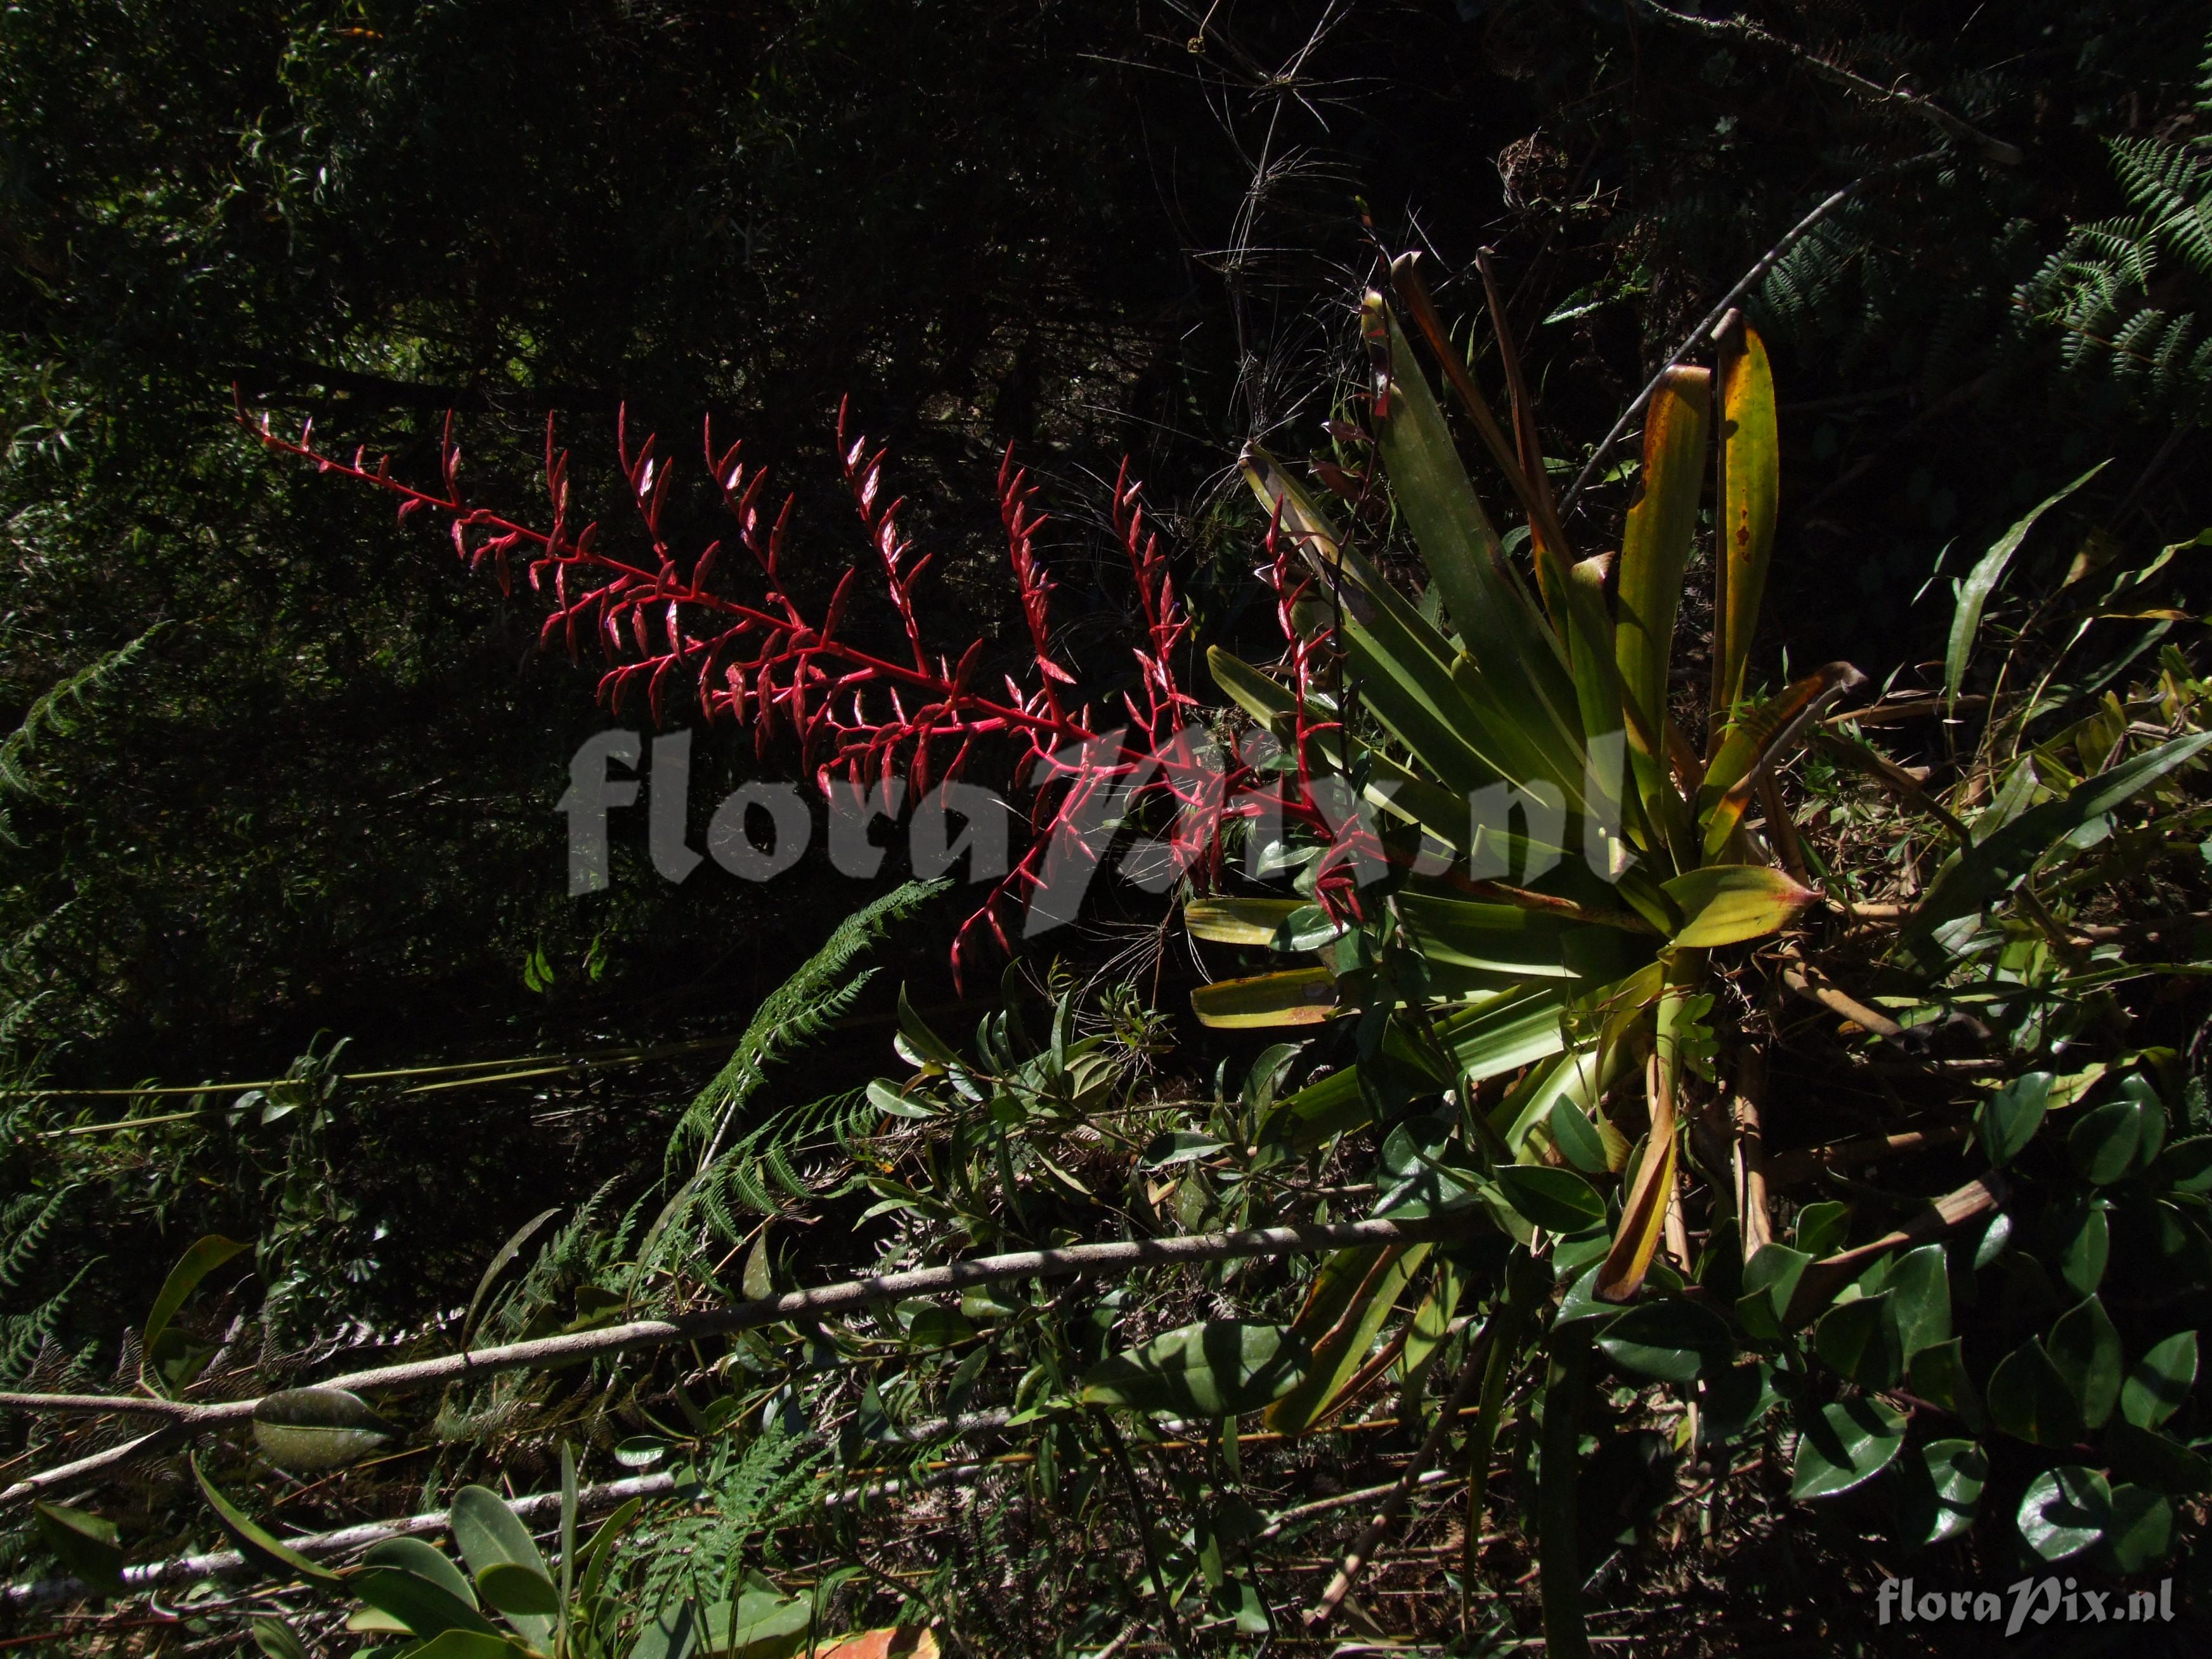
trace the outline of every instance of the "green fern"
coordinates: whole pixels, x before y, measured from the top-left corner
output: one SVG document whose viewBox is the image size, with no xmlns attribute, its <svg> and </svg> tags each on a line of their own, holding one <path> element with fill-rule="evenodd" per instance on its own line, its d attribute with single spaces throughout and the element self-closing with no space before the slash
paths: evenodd
<svg viewBox="0 0 2212 1659">
<path fill-rule="evenodd" d="M 2065 246 L 2048 258 L 2015 295 L 2018 305 L 2044 325 L 2059 330 L 2062 360 L 2075 373 L 2105 378 L 2131 398 L 2189 420 L 2212 417 L 2212 333 L 2204 315 L 2212 306 L 2212 150 L 2202 138 L 2179 143 L 2148 137 L 2111 140 L 2107 147 L 2115 174 L 2134 210 L 2130 216 L 2077 226 Z M 2199 108 L 2212 113 L 2212 60 L 2208 58 Z"/>
<path fill-rule="evenodd" d="M 9 793 L 27 799 L 37 799 L 40 792 L 24 768 L 42 735 L 67 736 L 77 730 L 77 717 L 88 711 L 91 699 L 134 662 L 169 623 L 158 623 L 135 639 L 60 682 L 33 702 L 19 726 L 0 743 L 0 798 Z M 3 805 L 0 804 L 0 841 L 19 846 Z"/>
<path fill-rule="evenodd" d="M 949 882 L 909 882 L 847 917 L 808 962 L 760 1005 L 727 1062 L 696 1098 L 676 1125 L 669 1143 L 668 1158 L 672 1164 L 693 1146 L 705 1144 L 698 1168 L 704 1172 L 719 1157 L 737 1114 L 763 1082 L 767 1066 L 824 1030 L 853 1005 L 876 970 L 847 971 L 894 923 L 916 912 Z"/>
</svg>

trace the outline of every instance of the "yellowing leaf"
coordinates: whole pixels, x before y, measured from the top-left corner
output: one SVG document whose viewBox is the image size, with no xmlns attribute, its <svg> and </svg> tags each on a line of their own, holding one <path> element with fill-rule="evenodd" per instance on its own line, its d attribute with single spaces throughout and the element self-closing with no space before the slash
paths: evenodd
<svg viewBox="0 0 2212 1659">
<path fill-rule="evenodd" d="M 1783 927 L 1815 895 L 1776 868 L 1750 866 L 1721 866 L 1693 869 L 1663 884 L 1665 893 L 1681 909 L 1686 921 L 1674 939 L 1678 946 L 1701 948 L 1727 945 L 1770 934 Z"/>
<path fill-rule="evenodd" d="M 1759 611 L 1773 539 L 1778 489 L 1778 432 L 1772 377 L 1765 349 L 1756 331 L 1745 328 L 1739 349 L 1723 349 L 1722 367 L 1721 499 L 1718 520 L 1724 578 L 1715 616 L 1713 711 L 1723 717 L 1742 696 L 1744 672 Z"/>
<path fill-rule="evenodd" d="M 1273 943 L 1284 921 L 1306 904 L 1304 900 L 1227 897 L 1193 901 L 1185 907 L 1185 921 L 1194 936 L 1210 942 L 1242 945 L 1266 946 Z"/>
<path fill-rule="evenodd" d="M 1323 968 L 1302 969 L 1219 981 L 1193 990 L 1193 1009 L 1202 1024 L 1213 1027 L 1235 1029 L 1316 1024 L 1327 1020 L 1336 1006 L 1337 995 L 1334 975 Z"/>
</svg>

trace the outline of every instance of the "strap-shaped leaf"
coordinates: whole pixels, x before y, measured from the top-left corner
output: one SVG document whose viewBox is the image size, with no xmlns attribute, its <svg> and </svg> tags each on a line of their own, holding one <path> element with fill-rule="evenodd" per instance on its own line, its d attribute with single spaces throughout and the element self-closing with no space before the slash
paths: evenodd
<svg viewBox="0 0 2212 1659">
<path fill-rule="evenodd" d="M 1450 620 L 1471 653 L 1487 666 L 1516 663 L 1530 696 L 1571 708 L 1573 696 L 1559 643 L 1516 575 L 1503 560 L 1498 535 L 1474 491 L 1432 392 L 1383 296 L 1371 289 L 1362 302 L 1362 333 L 1387 356 L 1388 392 L 1378 389 L 1377 447 L 1396 501 L 1441 591 Z"/>
<path fill-rule="evenodd" d="M 2111 463 L 2102 461 L 2039 504 L 1997 539 L 1959 585 L 1946 655 L 1945 687 L 1947 702 L 1955 702 L 1960 689 L 1984 606 L 2027 534 L 2045 514 L 2083 486 Z"/>
<path fill-rule="evenodd" d="M 1778 425 L 1771 365 L 1757 331 L 1744 326 L 1739 337 L 1724 338 L 1720 363 L 1719 529 L 1722 573 L 1714 617 L 1714 673 L 1711 703 L 1715 729 L 1743 695 L 1743 683 L 1772 550 L 1778 492 Z"/>
<path fill-rule="evenodd" d="M 1185 908 L 1185 922 L 1194 937 L 1211 942 L 1242 945 L 1269 946 L 1274 943 L 1284 922 L 1306 904 L 1304 900 L 1224 896 L 1190 902 Z"/>
<path fill-rule="evenodd" d="M 1193 1009 L 1202 1024 L 1217 1028 L 1240 1029 L 1307 1025 L 1325 1023 L 1335 1008 L 1337 995 L 1334 976 L 1326 969 L 1316 967 L 1224 981 L 1196 988 L 1192 993 Z"/>
<path fill-rule="evenodd" d="M 247 1561 L 280 1577 L 295 1577 L 314 1583 L 336 1585 L 340 1577 L 287 1547 L 248 1518 L 211 1483 L 193 1456 L 187 1459 L 197 1485 L 222 1527 Z"/>
<path fill-rule="evenodd" d="M 149 1358 L 153 1358 L 174 1315 L 207 1275 L 250 1247 L 246 1243 L 212 1234 L 202 1237 L 188 1247 L 165 1280 L 149 1314 L 141 1338 L 143 1353 Z"/>
<path fill-rule="evenodd" d="M 1711 402 L 1710 371 L 1679 367 L 1663 375 L 1649 404 L 1644 427 L 1641 494 L 1627 516 L 1620 560 L 1616 653 L 1625 693 L 1655 724 L 1665 719 L 1673 634 L 1705 476 L 1704 459 Z M 1656 817 L 1659 791 L 1671 790 L 1663 755 L 1638 756 L 1638 784 Z"/>
</svg>

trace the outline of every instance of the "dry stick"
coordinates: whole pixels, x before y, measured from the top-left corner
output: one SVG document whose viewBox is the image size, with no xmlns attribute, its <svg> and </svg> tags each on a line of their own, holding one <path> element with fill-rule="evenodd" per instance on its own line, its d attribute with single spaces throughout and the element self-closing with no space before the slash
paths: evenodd
<svg viewBox="0 0 2212 1659">
<path fill-rule="evenodd" d="M 1898 1038 L 1905 1029 L 1894 1020 L 1856 1000 L 1832 985 L 1813 978 L 1813 970 L 1791 950 L 1785 952 L 1783 981 L 1796 994 L 1814 1002 L 1856 1023 L 1875 1035 L 1889 1039 Z"/>
<path fill-rule="evenodd" d="M 1771 769 L 1762 769 L 1757 781 L 1757 791 L 1765 818 L 1768 834 L 1786 872 L 1802 886 L 1810 888 L 1815 885 L 1804 859 L 1801 841 Z"/>
<path fill-rule="evenodd" d="M 2017 146 L 1991 137 L 1923 96 L 1881 84 L 1825 59 L 1743 18 L 1711 19 L 1676 11 L 1656 0 L 1642 0 L 1645 9 L 1662 21 L 1704 36 L 1737 40 L 1775 49 L 1787 54 L 1814 76 L 1878 101 L 1901 106 L 1953 138 L 1971 145 L 1993 163 L 2008 167 L 2021 166 L 2026 156 Z"/>
<path fill-rule="evenodd" d="M 289 1548 L 313 1559 L 343 1555 L 393 1538 L 421 1536 L 445 1532 L 451 1525 L 450 1511 L 441 1510 L 283 1540 Z M 223 1576 L 241 1570 L 246 1564 L 240 1553 L 233 1550 L 185 1556 L 123 1569 L 125 1591 L 132 1593 Z M 664 1496 L 678 1490 L 676 1475 L 664 1473 L 582 1488 L 577 1495 L 580 1512 L 624 1501 Z M 0 1586 L 0 1607 L 28 1607 L 88 1596 L 99 1593 L 76 1578 L 72 1577 Z M 550 1522 L 558 1516 L 562 1494 L 554 1492 L 506 1500 L 509 1508 L 526 1522 Z"/>
<path fill-rule="evenodd" d="M 1370 1557 L 1412 1494 L 1421 1475 L 1441 1449 L 1464 1405 L 1480 1381 L 1495 1329 L 1486 1331 L 1473 1343 L 1451 1395 L 1408 1466 L 1364 1528 L 1317 1601 L 1304 1616 L 1304 1626 L 1311 1632 L 1325 1623 L 1356 1583 Z"/>
<path fill-rule="evenodd" d="M 1261 1256 L 1318 1254 L 1351 1246 L 1417 1242 L 1449 1237 L 1453 1223 L 1446 1217 L 1402 1220 L 1376 1219 L 1321 1225 L 1310 1224 L 1013 1253 L 937 1267 L 872 1275 L 720 1309 L 570 1334 L 348 1373 L 312 1386 L 361 1392 L 422 1388 L 497 1370 L 598 1357 L 629 1348 L 684 1342 L 787 1321 L 855 1310 L 876 1302 L 950 1292 L 992 1283 Z M 254 1398 L 194 1406 L 167 1430 L 16 1483 L 0 1493 L 0 1504 L 15 1504 L 134 1455 L 161 1434 L 251 1418 L 262 1401 Z M 46 1409 L 44 1397 L 16 1394 L 0 1397 L 0 1404 L 27 1410 Z M 137 1408 L 142 1402 L 126 1395 L 93 1409 L 124 1412 Z"/>
</svg>

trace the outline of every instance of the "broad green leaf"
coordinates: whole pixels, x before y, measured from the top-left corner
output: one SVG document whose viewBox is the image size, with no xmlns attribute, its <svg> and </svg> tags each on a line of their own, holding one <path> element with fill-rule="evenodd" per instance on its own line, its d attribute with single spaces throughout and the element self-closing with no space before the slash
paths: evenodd
<svg viewBox="0 0 2212 1659">
<path fill-rule="evenodd" d="M 2121 1392 L 2123 1357 L 2119 1335 L 2099 1298 L 2093 1295 L 2059 1318 L 2044 1340 L 2051 1364 L 2064 1379 L 2085 1426 L 2092 1430 L 2101 1427 L 2110 1416 Z"/>
<path fill-rule="evenodd" d="M 688 1599 L 682 1601 L 663 1604 L 652 1618 L 640 1624 L 629 1659 L 687 1659 L 707 1641 L 706 1621 L 696 1601 Z"/>
<path fill-rule="evenodd" d="M 362 1558 L 365 1565 L 392 1568 L 409 1572 L 439 1586 L 472 1608 L 477 1605 L 474 1589 L 459 1566 L 435 1547 L 419 1538 L 404 1537 L 386 1540 L 374 1546 Z"/>
<path fill-rule="evenodd" d="M 1885 1401 L 1871 1395 L 1832 1403 L 1814 1413 L 1799 1412 L 1800 1437 L 1793 1475 L 1792 1497 L 1804 1502 L 1838 1495 L 1863 1485 L 1887 1467 L 1902 1448 L 1907 1419 Z"/>
<path fill-rule="evenodd" d="M 1311 1361 L 1310 1352 L 1285 1326 L 1221 1319 L 1173 1329 L 1137 1348 L 1111 1356 L 1085 1374 L 1079 1383 L 1083 1403 L 1212 1420 L 1240 1415 L 1272 1403 L 1294 1388 Z"/>
<path fill-rule="evenodd" d="M 2121 1419 L 2108 1425 L 2103 1446 L 2113 1477 L 2179 1495 L 2200 1495 L 2212 1488 L 2212 1464 L 2203 1453 L 2154 1430 Z"/>
<path fill-rule="evenodd" d="M 1673 940 L 1677 946 L 1696 948 L 1724 945 L 1767 935 L 1784 927 L 1814 895 L 1778 868 L 1755 866 L 1716 866 L 1691 870 L 1662 884 L 1665 893 L 1683 913 L 1685 921 Z"/>
<path fill-rule="evenodd" d="M 1818 1260 L 1839 1251 L 1848 1237 L 1850 1219 L 1850 1207 L 1838 1200 L 1821 1200 L 1806 1205 L 1797 1215 L 1792 1237 L 1796 1249 Z"/>
<path fill-rule="evenodd" d="M 1190 995 L 1194 1011 L 1203 1025 L 1229 1029 L 1269 1028 L 1316 1024 L 1327 1022 L 1337 1005 L 1336 977 L 1326 968 L 1316 967 L 1218 981 L 1194 989 Z"/>
<path fill-rule="evenodd" d="M 501 1564 L 516 1564 L 550 1581 L 550 1576 L 527 1528 L 496 1492 L 473 1484 L 459 1490 L 451 1503 L 451 1522 L 454 1538 L 479 1587 L 489 1599 L 484 1576 L 488 1569 Z M 504 1612 L 510 1624 L 534 1644 L 542 1646 L 550 1640 L 556 1621 L 551 1616 L 522 1612 Z"/>
<path fill-rule="evenodd" d="M 69 1571 L 102 1596 L 117 1597 L 125 1594 L 123 1552 L 118 1541 L 118 1530 L 112 1522 L 83 1510 L 42 1502 L 33 1504 L 35 1526 L 40 1537 Z"/>
<path fill-rule="evenodd" d="M 2056 1261 L 2062 1279 L 2080 1296 L 2094 1293 L 2102 1281 L 2109 1254 L 2109 1224 L 2104 1210 L 2096 1204 L 2084 1204 L 2060 1219 L 2057 1229 Z"/>
<path fill-rule="evenodd" d="M 1572 1100 L 1562 1097 L 1555 1098 L 1545 1120 L 1554 1145 L 1571 1165 L 1589 1175 L 1604 1174 L 1609 1167 L 1602 1139 L 1588 1114 Z"/>
<path fill-rule="evenodd" d="M 1273 945 L 1285 921 L 1306 905 L 1304 900 L 1242 897 L 1218 897 L 1191 901 L 1184 909 L 1185 922 L 1194 937 L 1212 942 L 1241 945 L 1268 946 Z"/>
<path fill-rule="evenodd" d="M 2050 1073 L 2033 1071 L 2008 1081 L 1982 1102 L 1978 1115 L 1978 1129 L 1983 1150 L 1993 1165 L 2001 1166 L 2009 1162 L 2033 1139 L 2045 1115 L 2053 1080 Z"/>
<path fill-rule="evenodd" d="M 753 1589 L 741 1595 L 730 1615 L 726 1639 L 720 1638 L 717 1617 L 714 1652 L 728 1659 L 787 1659 L 803 1646 L 812 1621 L 813 1608 L 809 1599 L 787 1596 L 770 1589 Z"/>
<path fill-rule="evenodd" d="M 1980 1431 L 1987 1427 L 1988 1417 L 1964 1362 L 1963 1339 L 1955 1337 L 1918 1351 L 1907 1365 L 1908 1377 L 1912 1391 Z"/>
<path fill-rule="evenodd" d="M 2112 1492 L 2104 1475 L 2092 1469 L 2069 1465 L 2043 1472 L 2031 1482 L 2016 1513 L 2021 1538 L 2036 1555 L 2050 1564 L 2069 1559 L 2101 1541 L 2112 1519 Z"/>
<path fill-rule="evenodd" d="M 143 1354 L 153 1359 L 174 1315 L 207 1275 L 250 1247 L 246 1244 L 212 1233 L 198 1239 L 186 1249 L 166 1279 L 149 1314 L 141 1338 Z"/>
<path fill-rule="evenodd" d="M 1984 608 L 2018 549 L 2042 515 L 2083 486 L 2110 464 L 2103 461 L 2039 503 L 1998 538 L 1960 583 L 1946 656 L 1945 691 L 1947 702 L 1954 702 L 1961 688 Z"/>
<path fill-rule="evenodd" d="M 2155 1183 L 2183 1192 L 2201 1193 L 2212 1189 L 2212 1135 L 2199 1135 L 2181 1139 L 2166 1147 L 2157 1158 L 2149 1174 Z"/>
<path fill-rule="evenodd" d="M 1740 350 L 1723 350 L 1717 392 L 1720 408 L 1720 497 L 1716 520 L 1723 574 L 1715 607 L 1713 713 L 1723 717 L 1743 696 L 1745 672 L 1760 611 L 1773 540 L 1778 491 L 1778 423 L 1771 368 L 1763 342 L 1755 330 L 1745 328 Z"/>
<path fill-rule="evenodd" d="M 1923 1350 L 1947 1342 L 1951 1337 L 1951 1302 L 1947 1253 L 1941 1244 L 1922 1246 L 1896 1258 L 1885 1285 L 1891 1316 L 1897 1328 L 1900 1354 L 1907 1364 Z"/>
<path fill-rule="evenodd" d="M 1988 1458 L 1979 1445 L 1971 1439 L 1948 1438 L 1929 1442 L 1905 1464 L 1917 1477 L 1910 1483 L 1904 1508 L 1908 1540 L 1920 1547 L 1934 1546 L 1965 1534 L 1973 1523 L 1988 1474 Z"/>
<path fill-rule="evenodd" d="M 368 1604 L 403 1624 L 415 1637 L 426 1638 L 452 1629 L 495 1637 L 496 1628 L 469 1602 L 430 1579 L 398 1566 L 367 1566 L 347 1576 L 347 1589 Z"/>
<path fill-rule="evenodd" d="M 2123 1385 L 2119 1404 L 2125 1421 L 2143 1429 L 2154 1429 L 2167 1420 L 2189 1398 L 2198 1369 L 2197 1333 L 2192 1330 L 2166 1338 L 2149 1350 L 2130 1372 Z"/>
<path fill-rule="evenodd" d="M 1989 1377 L 1985 1401 L 1990 1419 L 1997 1427 L 2020 1439 L 2044 1446 L 2060 1447 L 2075 1444 L 2084 1431 L 2079 1404 L 2065 1375 L 2057 1369 L 2040 1340 L 2031 1338 L 2001 1359 Z"/>
<path fill-rule="evenodd" d="M 1735 1347 L 1724 1322 L 1710 1311 L 1678 1297 L 1645 1301 L 1613 1319 L 1598 1335 L 1595 1346 L 1616 1364 L 1628 1370 L 1681 1385 L 1730 1366 L 1735 1358 Z"/>
<path fill-rule="evenodd" d="M 1791 1300 L 1806 1268 L 1811 1264 L 1814 1257 L 1788 1246 L 1769 1241 L 1744 1267 L 1743 1291 L 1736 1304 L 1739 1318 L 1751 1335 L 1770 1341 L 1779 1339 L 1787 1326 Z"/>
<path fill-rule="evenodd" d="M 1499 1165 L 1492 1176 L 1510 1207 L 1534 1224 L 1556 1233 L 1577 1233 L 1604 1220 L 1606 1202 L 1586 1180 L 1569 1170 L 1534 1165 Z"/>
<path fill-rule="evenodd" d="M 1897 1328 L 1886 1293 L 1839 1302 L 1821 1317 L 1816 1328 L 1815 1345 L 1820 1361 L 1838 1374 L 1868 1389 L 1885 1389 L 1896 1385 L 1904 1363 Z"/>
<path fill-rule="evenodd" d="M 2154 1099 L 2147 1105 L 2138 1095 L 2124 1092 L 2121 1097 L 2083 1113 L 2069 1130 L 2068 1147 L 2075 1165 L 2094 1185 L 2111 1185 L 2147 1164 L 2157 1152 L 2163 1128 L 2163 1109 Z"/>
<path fill-rule="evenodd" d="M 2212 741 L 2212 731 L 2176 738 L 2082 782 L 2066 796 L 2032 808 L 1957 854 L 1940 870 L 1911 919 L 1910 933 L 1923 939 L 1943 923 L 1978 912 L 2030 872 L 2047 852 L 2092 821 L 2116 811 L 2140 792 L 2192 760 Z"/>
<path fill-rule="evenodd" d="M 280 1468 L 297 1474 L 351 1463 L 392 1443 L 398 1429 L 358 1396 L 340 1389 L 307 1388 L 282 1391 L 264 1397 L 256 1407 L 252 1419 L 256 1443 L 264 1455 Z"/>
<path fill-rule="evenodd" d="M 1432 1252 L 1431 1244 L 1369 1246 L 1335 1252 L 1325 1260 L 1287 1336 L 1305 1358 L 1303 1375 L 1269 1405 L 1263 1420 L 1268 1431 L 1298 1433 L 1322 1417 L 1364 1364 L 1376 1338 L 1402 1293 Z"/>
<path fill-rule="evenodd" d="M 556 1588 L 544 1574 L 515 1562 L 495 1562 L 482 1569 L 476 1577 L 483 1602 L 508 1617 L 557 1614 L 562 1606 Z"/>
<path fill-rule="evenodd" d="M 332 1585 L 340 1583 L 340 1577 L 288 1547 L 249 1519 L 210 1482 L 194 1456 L 188 1456 L 188 1463 L 200 1492 L 216 1516 L 219 1522 L 247 1561 L 264 1571 L 281 1577 L 297 1577 L 316 1583 Z"/>
<path fill-rule="evenodd" d="M 2172 1504 L 2164 1493 L 2130 1484 L 2113 1485 L 2110 1495 L 2110 1516 L 2105 1527 L 2105 1555 L 2113 1569 L 2124 1575 L 2136 1574 L 2164 1561 L 2172 1549 L 2174 1514 Z"/>
</svg>

